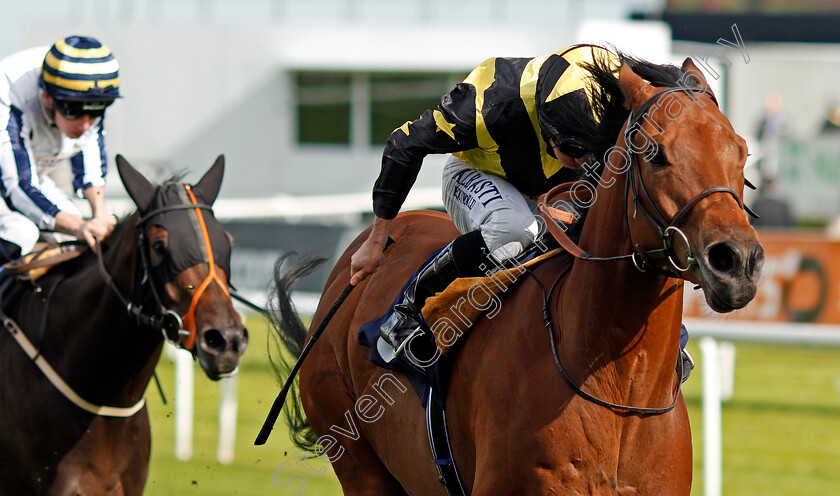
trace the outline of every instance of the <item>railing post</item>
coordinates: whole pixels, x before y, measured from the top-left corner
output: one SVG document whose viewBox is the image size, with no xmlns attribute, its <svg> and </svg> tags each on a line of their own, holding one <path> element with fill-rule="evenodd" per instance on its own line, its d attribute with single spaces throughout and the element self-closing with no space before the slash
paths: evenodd
<svg viewBox="0 0 840 496">
<path fill-rule="evenodd" d="M 179 349 L 175 351 L 175 406 L 174 410 L 175 420 L 175 457 L 181 461 L 188 461 L 192 456 L 194 403 L 194 361 L 192 355 L 187 351 Z"/>
<path fill-rule="evenodd" d="M 238 402 L 238 373 L 224 379 L 220 383 L 219 435 L 217 451 L 217 458 L 220 463 L 225 464 L 230 464 L 234 458 L 234 450 L 236 429 Z"/>
<path fill-rule="evenodd" d="M 722 496 L 722 441 L 721 402 L 721 382 L 719 353 L 717 340 L 709 337 L 703 337 L 699 342 L 702 359 L 703 396 L 702 401 L 703 422 L 704 496 Z"/>
</svg>

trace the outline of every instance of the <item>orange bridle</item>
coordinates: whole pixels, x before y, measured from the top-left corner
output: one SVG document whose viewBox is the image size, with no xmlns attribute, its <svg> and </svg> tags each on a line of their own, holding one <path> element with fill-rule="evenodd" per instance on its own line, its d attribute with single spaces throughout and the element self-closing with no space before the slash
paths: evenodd
<svg viewBox="0 0 840 496">
<path fill-rule="evenodd" d="M 208 260 L 208 273 L 193 295 L 189 310 L 182 320 L 182 328 L 189 332 L 186 340 L 182 346 L 186 349 L 191 351 L 194 347 L 197 336 L 197 329 L 195 321 L 195 313 L 198 302 L 204 292 L 212 281 L 216 281 L 224 293 L 229 297 L 230 295 L 226 282 L 219 276 L 217 271 L 209 235 L 204 220 L 203 214 L 200 207 L 196 207 L 195 210 L 206 251 Z M 186 190 L 192 203 L 196 205 L 198 204 L 189 184 L 184 184 Z"/>
</svg>

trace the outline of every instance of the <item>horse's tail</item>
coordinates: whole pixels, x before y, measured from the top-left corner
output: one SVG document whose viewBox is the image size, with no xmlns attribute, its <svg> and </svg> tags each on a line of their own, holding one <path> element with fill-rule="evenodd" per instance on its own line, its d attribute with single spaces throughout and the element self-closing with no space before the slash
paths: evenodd
<svg viewBox="0 0 840 496">
<path fill-rule="evenodd" d="M 291 292 L 298 280 L 310 274 L 328 259 L 318 254 L 311 254 L 301 258 L 287 269 L 282 268 L 285 260 L 295 252 L 287 252 L 275 262 L 273 283 L 270 288 L 267 309 L 269 321 L 274 331 L 273 339 L 268 347 L 269 360 L 280 382 L 284 383 L 301 352 L 306 340 L 307 328 L 299 316 L 291 299 Z M 287 397 L 284 412 L 292 440 L 296 446 L 308 451 L 314 451 L 316 445 L 317 437 L 305 416 L 297 389 L 297 381 L 294 381 Z"/>
</svg>

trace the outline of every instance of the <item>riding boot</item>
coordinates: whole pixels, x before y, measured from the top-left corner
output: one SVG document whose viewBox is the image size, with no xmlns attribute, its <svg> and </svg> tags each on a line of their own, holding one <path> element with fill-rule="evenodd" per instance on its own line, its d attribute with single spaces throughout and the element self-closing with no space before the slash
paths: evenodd
<svg viewBox="0 0 840 496">
<path fill-rule="evenodd" d="M 415 357 L 421 360 L 433 356 L 433 352 L 428 345 L 434 346 L 432 335 L 422 318 L 421 311 L 427 298 L 443 290 L 453 281 L 461 275 L 454 261 L 452 245 L 448 245 L 432 261 L 422 268 L 417 276 L 406 289 L 403 301 L 394 307 L 394 311 L 390 317 L 380 329 L 380 335 L 386 342 L 394 348 L 396 357 L 402 355 L 407 345 L 420 335 L 427 335 L 427 339 L 423 339 L 424 349 L 431 352 L 428 357 Z"/>
<path fill-rule="evenodd" d="M 694 358 L 686 351 L 686 347 L 689 337 L 688 331 L 683 323 L 680 330 L 680 338 L 679 342 L 680 350 L 680 354 L 677 366 L 677 371 L 680 376 L 681 383 L 683 383 L 687 380 L 695 366 Z"/>
</svg>

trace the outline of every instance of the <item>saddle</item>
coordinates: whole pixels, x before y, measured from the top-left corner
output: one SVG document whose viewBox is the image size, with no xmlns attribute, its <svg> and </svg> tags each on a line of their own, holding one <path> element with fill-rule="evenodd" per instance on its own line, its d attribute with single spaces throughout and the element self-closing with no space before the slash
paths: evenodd
<svg viewBox="0 0 840 496">
<path fill-rule="evenodd" d="M 58 243 L 38 243 L 33 251 L 23 256 L 18 260 L 6 263 L 2 267 L 6 274 L 13 275 L 22 280 L 35 281 L 46 273 L 54 266 L 77 257 L 88 247 L 79 241 L 70 241 Z"/>
<path fill-rule="evenodd" d="M 482 315 L 487 313 L 491 318 L 500 307 L 500 296 L 518 282 L 525 274 L 526 269 L 552 257 L 570 251 L 571 247 L 561 243 L 561 247 L 541 253 L 536 253 L 519 261 L 511 268 L 501 268 L 487 277 L 460 278 L 455 280 L 442 292 L 427 299 L 422 311 L 423 317 L 433 334 L 438 348 L 443 356 L 447 356 L 452 351 L 454 346 Z M 552 234 L 560 229 L 573 240 L 579 236 L 587 209 L 593 199 L 591 189 L 580 187 L 578 182 L 568 182 L 556 187 L 541 199 L 540 210 L 542 217 Z"/>
<path fill-rule="evenodd" d="M 422 310 L 423 317 L 433 334 L 438 348 L 443 356 L 451 354 L 460 340 L 485 313 L 493 317 L 501 307 L 500 297 L 526 276 L 526 269 L 563 253 L 562 249 L 557 248 L 541 254 L 513 267 L 501 269 L 486 277 L 459 278 L 454 281 L 443 291 L 427 299 Z"/>
</svg>

